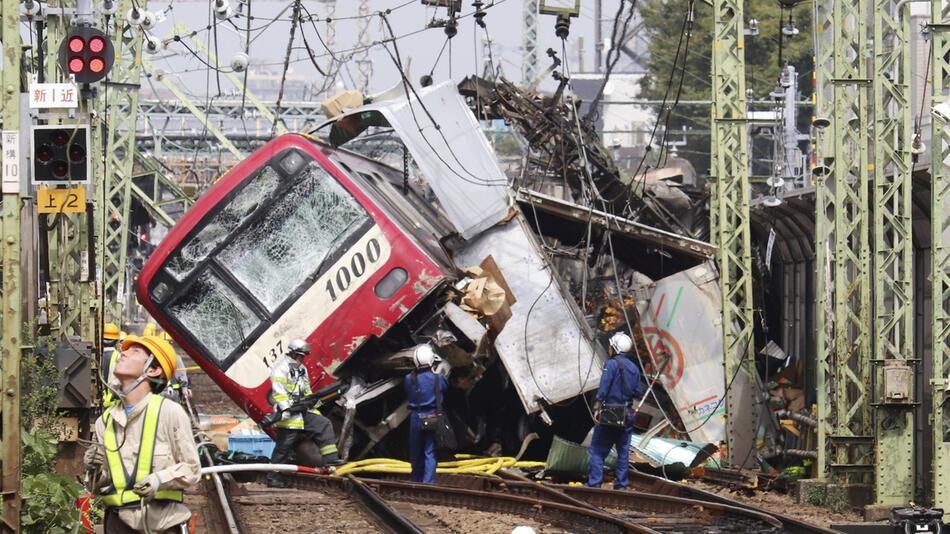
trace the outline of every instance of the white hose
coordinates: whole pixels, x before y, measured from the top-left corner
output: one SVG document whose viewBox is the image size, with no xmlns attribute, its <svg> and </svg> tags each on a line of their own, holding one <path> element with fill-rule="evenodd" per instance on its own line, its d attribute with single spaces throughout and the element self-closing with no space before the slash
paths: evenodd
<svg viewBox="0 0 950 534">
<path fill-rule="evenodd" d="M 258 471 L 265 472 L 297 472 L 313 474 L 323 474 L 325 470 L 319 470 L 307 467 L 290 464 L 255 463 L 253 464 L 244 464 L 222 465 L 201 468 L 201 475 L 207 475 L 221 473 L 246 472 Z"/>
</svg>

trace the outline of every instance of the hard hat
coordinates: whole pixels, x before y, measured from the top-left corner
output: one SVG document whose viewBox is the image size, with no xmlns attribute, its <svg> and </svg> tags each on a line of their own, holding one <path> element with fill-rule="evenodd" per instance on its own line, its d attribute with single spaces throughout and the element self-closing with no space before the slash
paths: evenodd
<svg viewBox="0 0 950 534">
<path fill-rule="evenodd" d="M 633 344 L 632 339 L 625 333 L 621 332 L 617 332 L 610 338 L 609 345 L 618 353 L 626 353 L 632 348 Z"/>
<path fill-rule="evenodd" d="M 119 338 L 120 340 L 126 338 L 128 335 L 128 333 L 124 331 L 120 331 L 119 334 Z"/>
<path fill-rule="evenodd" d="M 177 360 L 175 352 L 173 348 L 169 342 L 157 336 L 142 336 L 128 335 L 122 342 L 121 347 L 121 351 L 125 351 L 135 343 L 145 348 L 159 363 L 167 380 L 170 381 L 175 373 Z"/>
<path fill-rule="evenodd" d="M 157 327 L 154 323 L 148 322 L 143 329 L 142 336 L 157 336 Z"/>
<path fill-rule="evenodd" d="M 120 330 L 118 326 L 114 323 L 106 323 L 103 328 L 103 339 L 108 340 L 118 340 L 120 336 Z"/>
<path fill-rule="evenodd" d="M 431 346 L 427 344 L 423 344 L 416 347 L 413 353 L 413 361 L 416 367 L 427 367 L 433 365 L 437 357 Z"/>
<path fill-rule="evenodd" d="M 311 353 L 312 349 L 311 345 L 303 339 L 298 338 L 289 342 L 286 354 L 295 358 L 301 358 Z"/>
<path fill-rule="evenodd" d="M 511 534 L 536 534 L 536 530 L 529 526 L 516 526 L 511 532 Z"/>
</svg>

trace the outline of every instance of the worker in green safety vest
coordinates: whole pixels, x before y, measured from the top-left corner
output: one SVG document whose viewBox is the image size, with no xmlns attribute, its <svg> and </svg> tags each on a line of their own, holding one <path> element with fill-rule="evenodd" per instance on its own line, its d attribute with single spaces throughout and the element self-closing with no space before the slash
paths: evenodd
<svg viewBox="0 0 950 534">
<path fill-rule="evenodd" d="M 102 342 L 103 352 L 100 369 L 105 385 L 112 379 L 112 372 L 119 354 L 117 345 L 120 339 L 121 331 L 118 325 L 114 323 L 106 323 L 103 328 Z M 104 409 L 110 408 L 118 403 L 118 400 L 107 386 L 104 391 L 102 399 L 102 405 Z"/>
<path fill-rule="evenodd" d="M 200 476 L 200 463 L 188 416 L 180 405 L 159 395 L 174 375 L 176 364 L 175 351 L 167 341 L 157 336 L 133 336 L 125 337 L 121 344 L 121 351 L 112 373 L 119 383 L 112 392 L 121 402 L 106 411 L 96 422 L 96 443 L 85 452 L 84 461 L 86 468 L 98 476 L 93 488 L 105 509 L 104 534 L 123 534 L 135 532 L 185 533 L 192 514 L 183 503 L 183 489 L 198 483 Z"/>
</svg>

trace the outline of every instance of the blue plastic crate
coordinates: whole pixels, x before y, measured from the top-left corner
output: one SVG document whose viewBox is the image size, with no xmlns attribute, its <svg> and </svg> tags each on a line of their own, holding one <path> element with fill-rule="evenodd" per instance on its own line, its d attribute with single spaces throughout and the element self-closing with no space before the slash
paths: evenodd
<svg viewBox="0 0 950 534">
<path fill-rule="evenodd" d="M 274 441 L 266 434 L 255 434 L 241 435 L 228 435 L 228 450 L 262 456 L 270 457 L 275 446 Z"/>
</svg>

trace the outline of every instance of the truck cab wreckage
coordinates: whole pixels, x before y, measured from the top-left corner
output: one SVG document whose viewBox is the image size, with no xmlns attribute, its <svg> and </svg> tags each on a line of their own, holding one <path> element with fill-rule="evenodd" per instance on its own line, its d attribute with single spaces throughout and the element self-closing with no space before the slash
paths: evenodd
<svg viewBox="0 0 950 534">
<path fill-rule="evenodd" d="M 269 369 L 291 338 L 305 337 L 315 349 L 305 360 L 315 390 L 340 381 L 347 389 L 340 399 L 323 409 L 340 425 L 341 453 L 353 458 L 399 450 L 405 440 L 391 439 L 409 413 L 400 386 L 413 346 L 429 341 L 444 359 L 452 385 L 446 403 L 466 452 L 516 452 L 533 431 L 549 443 L 554 433 L 580 442 L 592 424 L 587 392 L 596 389 L 605 359 L 604 340 L 616 329 L 630 330 L 639 362 L 651 381 L 638 424 L 696 442 L 721 444 L 732 431 L 732 445 L 774 449 L 772 419 L 760 411 L 762 385 L 739 373 L 728 386 L 723 376 L 721 308 L 713 246 L 692 236 L 702 234 L 681 206 L 692 201 L 680 190 L 626 178 L 560 87 L 554 96 L 543 96 L 505 82 L 470 78 L 459 84 L 445 83 L 416 90 L 403 84 L 365 104 L 340 111 L 311 135 L 280 135 L 231 170 L 194 205 L 153 254 L 138 279 L 138 299 L 172 337 L 247 414 L 258 422 L 268 413 Z M 503 120 L 512 126 L 524 154 L 515 173 L 505 174 L 478 121 Z M 722 416 L 726 403 L 749 403 L 747 409 L 727 427 Z"/>
</svg>

